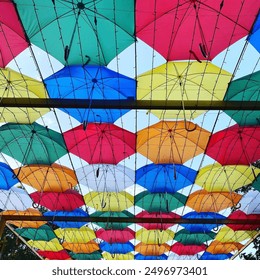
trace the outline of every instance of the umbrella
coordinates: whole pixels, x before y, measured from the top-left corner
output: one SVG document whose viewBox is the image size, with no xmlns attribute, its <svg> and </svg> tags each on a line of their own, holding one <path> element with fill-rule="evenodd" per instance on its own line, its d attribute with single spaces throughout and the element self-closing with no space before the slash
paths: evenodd
<svg viewBox="0 0 260 280">
<path fill-rule="evenodd" d="M 229 227 L 225 226 L 220 229 L 215 238 L 215 240 L 217 240 L 221 242 L 240 242 L 244 241 L 248 239 L 252 239 L 257 233 L 257 231 L 239 230 L 234 231 Z"/>
<path fill-rule="evenodd" d="M 203 60 L 207 59 L 211 60 L 220 52 L 241 38 L 249 34 L 259 7 L 257 1 L 253 1 L 242 3 L 235 0 L 226 2 L 216 1 L 208 3 L 198 1 L 170 0 L 167 1 L 161 0 L 154 2 L 147 0 L 138 0 L 136 6 L 136 32 L 137 36 L 164 56 L 167 61 L 192 59 Z"/>
<path fill-rule="evenodd" d="M 38 254 L 46 259 L 51 260 L 67 260 L 71 259 L 71 258 L 67 251 L 65 250 L 57 251 L 57 252 L 41 250 L 37 250 L 37 254 Z"/>
<path fill-rule="evenodd" d="M 200 169 L 196 178 L 195 183 L 200 186 L 204 189 L 210 192 L 225 192 L 234 191 L 244 186 L 252 183 L 256 175 L 260 173 L 260 169 L 255 167 L 251 167 L 247 165 L 228 165 L 222 166 L 219 164 L 211 164 L 213 165 L 208 165 Z"/>
<path fill-rule="evenodd" d="M 109 252 L 111 254 L 125 254 L 135 250 L 133 244 L 129 242 L 121 243 L 113 243 L 111 244 L 107 242 L 104 241 L 100 243 L 100 248 L 102 251 Z"/>
<path fill-rule="evenodd" d="M 258 175 L 255 179 L 252 184 L 252 187 L 256 190 L 260 191 L 260 174 L 258 174 Z"/>
<path fill-rule="evenodd" d="M 94 2 L 86 1 L 54 2 L 49 0 L 44 6 L 40 0 L 35 1 L 29 5 L 24 6 L 24 1 L 20 0 L 14 0 L 22 23 L 30 42 L 36 45 L 50 54 L 64 64 L 83 64 L 87 63 L 92 64 L 105 65 L 131 44 L 135 42 L 134 31 L 134 1 L 126 1 L 120 0 L 115 2 L 111 0 Z"/>
<path fill-rule="evenodd" d="M 160 121 L 160 122 L 138 131 L 137 134 L 136 146 L 137 152 L 148 158 L 154 163 L 170 163 L 181 164 L 198 155 L 204 152 L 210 135 L 210 132 L 190 122 L 180 121 Z"/>
<path fill-rule="evenodd" d="M 92 191 L 85 195 L 84 196 L 84 200 L 86 205 L 91 207 L 97 210 L 98 211 L 121 211 L 133 206 L 134 202 L 134 197 L 128 193 L 124 192 L 96 192 Z"/>
<path fill-rule="evenodd" d="M 248 37 L 247 39 L 249 42 L 249 43 L 253 45 L 258 52 L 260 52 L 259 36 L 260 36 L 259 34 L 260 30 L 259 25 L 260 27 L 260 17 L 258 13 L 258 16 L 255 22 L 251 32 Z"/>
<path fill-rule="evenodd" d="M 111 222 L 110 219 L 111 218 L 133 218 L 134 216 L 133 214 L 125 210 L 121 211 L 117 211 L 119 212 L 113 211 L 107 211 L 103 212 L 101 211 L 97 211 L 91 214 L 90 217 L 96 218 L 94 217 L 100 217 L 107 218 L 107 221 L 105 222 L 95 222 L 97 225 L 107 230 L 111 229 L 116 230 L 122 230 L 132 224 L 131 222 L 120 222 L 122 221 L 114 222 L 115 221 Z"/>
<path fill-rule="evenodd" d="M 47 98 L 47 93 L 42 82 L 21 74 L 15 71 L 8 68 L 4 69 L 0 68 L 0 94 L 1 98 L 15 98 L 19 100 L 19 98 Z M 23 108 L 13 107 L 15 108 L 7 107 L 2 107 L 0 111 L 0 122 L 12 122 L 25 124 L 26 123 L 32 123 L 43 115 L 50 111 L 48 108 L 43 108 L 37 109 L 30 107 Z M 9 14 L 8 10 L 8 16 L 12 17 L 12 13 Z"/>
<path fill-rule="evenodd" d="M 152 193 L 161 193 L 165 192 L 170 193 L 174 193 L 181 189 L 186 187 L 194 183 L 196 175 L 197 175 L 197 171 L 194 170 L 183 165 L 177 164 L 150 164 L 144 166 L 140 168 L 136 171 L 136 183 L 142 186 Z"/>
<path fill-rule="evenodd" d="M 135 238 L 135 232 L 129 228 L 127 228 L 120 230 L 110 229 L 106 230 L 102 228 L 96 231 L 96 237 L 105 241 L 109 243 L 125 243 L 129 241 L 130 240 Z"/>
<path fill-rule="evenodd" d="M 32 247 L 43 251 L 48 251 L 57 252 L 63 250 L 63 248 L 58 239 L 56 238 L 53 239 L 49 241 L 39 240 L 30 240 L 26 242 Z"/>
<path fill-rule="evenodd" d="M 14 173 L 17 174 L 18 179 L 22 182 L 33 187 L 35 189 L 40 192 L 63 192 L 67 190 L 71 189 L 77 184 L 77 180 L 75 172 L 71 169 L 67 167 L 54 163 L 52 165 L 36 164 L 32 164 L 24 166 L 14 170 Z"/>
<path fill-rule="evenodd" d="M 98 245 L 95 241 L 91 240 L 92 241 L 81 243 L 73 243 L 65 241 L 62 244 L 63 248 L 68 250 L 72 252 L 77 254 L 79 253 L 90 254 L 95 252 L 100 250 L 99 243 Z"/>
<path fill-rule="evenodd" d="M 221 242 L 217 240 L 213 240 L 215 241 L 212 241 L 206 250 L 208 252 L 214 254 L 226 254 L 231 253 L 231 252 L 240 250 L 243 246 L 241 243 L 237 242 Z"/>
<path fill-rule="evenodd" d="M 165 243 L 171 240 L 173 240 L 175 233 L 171 230 L 167 229 L 165 230 L 161 230 L 157 229 L 149 230 L 142 228 L 144 229 L 137 230 L 135 238 L 140 241 L 146 244 L 160 244 Z"/>
<path fill-rule="evenodd" d="M 168 213 L 176 209 L 185 205 L 187 197 L 179 193 L 172 194 L 166 193 L 150 193 L 146 191 L 140 193 L 135 196 L 135 205 L 140 207 L 149 212 L 163 212 Z"/>
<path fill-rule="evenodd" d="M 4 67 L 16 56 L 24 50 L 24 49 L 28 47 L 28 43 L 25 36 L 23 28 L 19 19 L 14 5 L 11 0 L 4 0 L 6 1 L 1 1 L 0 6 L 1 11 L 0 28 L 1 32 L 0 33 L 0 39 L 1 43 L 0 48 L 0 67 Z"/>
<path fill-rule="evenodd" d="M 226 217 L 218 213 L 214 212 L 199 212 L 194 211 L 187 213 L 181 217 L 184 219 L 208 219 L 213 220 L 212 224 L 201 223 L 187 224 L 183 223 L 182 226 L 183 227 L 188 231 L 192 233 L 211 233 L 211 230 L 218 228 L 220 225 L 218 224 L 214 224 L 214 220 L 217 220 L 226 219 Z"/>
<path fill-rule="evenodd" d="M 198 212 L 219 212 L 219 211 L 227 208 L 236 206 L 242 197 L 242 195 L 240 195 L 234 192 L 209 192 L 205 190 L 199 190 L 194 192 L 189 195 L 187 200 L 186 205 Z"/>
<path fill-rule="evenodd" d="M 69 99 L 94 100 L 135 99 L 136 93 L 136 82 L 135 80 L 113 71 L 104 66 L 84 65 L 86 66 L 76 65 L 67 66 L 44 80 L 50 97 L 52 98 Z M 125 109 L 121 110 L 115 109 L 91 109 L 91 104 L 88 109 L 70 108 L 61 108 L 61 110 L 69 114 L 82 123 L 97 122 L 103 122 L 112 123 L 124 114 L 129 111 Z"/>
<path fill-rule="evenodd" d="M 25 210 L 31 207 L 33 202 L 28 193 L 24 190 L 18 187 L 13 187 L 8 190 L 4 190 L 0 189 L 0 209 L 5 210 Z"/>
<path fill-rule="evenodd" d="M 140 254 L 136 254 L 134 257 L 135 260 L 167 260 L 167 255 L 163 254 L 158 256 L 156 254 L 155 256 L 151 255 L 152 256 L 146 255 L 148 256 Z"/>
<path fill-rule="evenodd" d="M 56 236 L 53 230 L 48 225 L 44 225 L 38 228 L 16 228 L 15 231 L 16 233 L 25 238 L 33 240 L 40 240 L 49 241 L 55 238 L 56 238 Z"/>
<path fill-rule="evenodd" d="M 225 254 L 213 254 L 208 252 L 204 252 L 202 256 L 198 259 L 201 260 L 223 260 L 230 259 L 233 255 L 231 253 Z"/>
<path fill-rule="evenodd" d="M 207 246 L 205 244 L 195 245 L 186 245 L 179 242 L 175 242 L 171 247 L 171 251 L 179 255 L 193 255 L 198 254 L 198 253 L 206 250 Z"/>
<path fill-rule="evenodd" d="M 93 164 L 87 165 L 82 167 L 75 170 L 79 183 L 83 185 L 87 186 L 96 191 L 117 192 L 123 191 L 126 188 L 134 184 L 135 178 L 135 172 L 131 169 L 125 166 L 119 164 L 115 165 L 111 164 Z"/>
<path fill-rule="evenodd" d="M 49 222 L 52 223 L 57 226 L 61 228 L 79 228 L 85 225 L 88 222 L 80 222 L 75 219 L 75 221 L 57 221 L 56 222 L 55 217 L 90 217 L 89 216 L 85 211 L 80 208 L 77 208 L 71 211 L 48 211 L 43 213 L 43 216 L 49 217 L 49 216 L 53 217 L 53 220 Z"/>
<path fill-rule="evenodd" d="M 108 260 L 134 260 L 134 256 L 132 253 L 118 254 L 120 253 L 112 254 L 108 253 L 110 252 L 103 252 L 102 255 L 103 259 Z"/>
<path fill-rule="evenodd" d="M 239 210 L 243 211 L 246 214 L 260 214 L 260 192 L 255 190 L 251 190 L 244 194 L 241 200 L 240 201 L 240 205 Z"/>
<path fill-rule="evenodd" d="M 79 260 L 100 260 L 102 257 L 101 253 L 97 251 L 96 251 L 92 253 L 87 254 L 89 253 L 76 253 L 70 252 L 70 255 L 72 259 Z"/>
<path fill-rule="evenodd" d="M 10 166 L 4 163 L 0 162 L 0 189 L 7 190 L 8 190 L 12 187 L 17 183 L 19 182 L 17 178 L 15 176 L 13 171 L 10 167 Z"/>
<path fill-rule="evenodd" d="M 136 218 L 147 218 L 148 220 L 148 221 L 143 223 L 139 223 L 137 224 L 149 230 L 154 229 L 166 230 L 168 228 L 174 225 L 173 223 L 169 223 L 159 222 L 155 223 L 151 220 L 149 220 L 154 218 L 161 219 L 177 219 L 181 217 L 177 214 L 170 212 L 171 213 L 153 212 L 141 211 L 140 213 L 136 215 Z"/>
<path fill-rule="evenodd" d="M 175 233 L 175 235 L 174 240 L 175 240 L 185 245 L 200 245 L 215 238 L 216 233 L 212 232 L 191 232 L 185 229 L 183 229 Z"/>
<path fill-rule="evenodd" d="M 36 123 L 30 124 L 23 124 L 7 123 L 0 127 L 0 151 L 5 154 L 9 155 L 23 164 L 51 164 L 61 157 L 67 153 L 66 147 L 63 138 L 61 134 L 47 127 L 40 125 Z"/>
<path fill-rule="evenodd" d="M 259 90 L 260 82 L 260 71 L 257 71 L 245 76 L 238 79 L 234 80 L 230 83 L 225 96 L 224 100 L 231 101 L 252 101 L 256 102 L 260 101 Z M 240 126 L 244 126 L 259 125 L 260 120 L 258 112 L 253 110 L 224 110 L 224 112 L 237 122 Z"/>
<path fill-rule="evenodd" d="M 198 260 L 199 256 L 198 254 L 192 255 L 179 255 L 175 253 L 171 252 L 170 252 L 167 259 L 170 260 L 186 260 L 184 261 L 189 260 Z"/>
<path fill-rule="evenodd" d="M 115 164 L 126 158 L 131 156 L 135 151 L 135 134 L 131 132 L 121 128 L 113 124 L 103 123 L 104 124 L 92 123 L 88 123 L 85 129 L 80 125 L 68 131 L 64 132 L 64 138 L 69 152 L 78 156 L 86 161 L 90 164 L 100 163 Z"/>
<path fill-rule="evenodd" d="M 179 61 L 170 61 L 142 74 L 137 77 L 138 82 L 137 95 L 137 100 L 165 100 L 165 102 L 175 100 L 183 100 L 183 111 L 173 110 L 150 110 L 153 114 L 160 118 L 166 119 L 183 118 L 194 118 L 203 113 L 203 111 L 189 110 L 185 110 L 185 101 L 190 100 L 216 100 L 223 100 L 228 84 L 231 78 L 231 73 L 221 69 L 210 62 L 202 62 L 200 63 L 196 61 L 189 62 Z M 216 81 L 213 84 L 212 80 Z"/>
<path fill-rule="evenodd" d="M 84 226 L 80 228 L 59 228 L 55 230 L 54 231 L 57 237 L 63 240 L 64 241 L 71 243 L 81 243 L 88 242 L 96 238 L 95 232 L 91 229 L 87 227 Z"/>
<path fill-rule="evenodd" d="M 84 205 L 84 201 L 83 196 L 78 193 L 77 191 L 73 190 L 67 190 L 63 192 L 35 192 L 30 194 L 30 196 L 34 202 L 35 206 L 43 206 L 51 210 L 52 211 L 71 211 Z"/>
<path fill-rule="evenodd" d="M 217 132 L 211 135 L 206 152 L 206 154 L 214 159 L 223 165 L 236 165 L 238 164 L 243 165 L 248 165 L 256 161 L 260 158 L 260 127 L 256 125 L 254 126 L 240 126 L 236 124 L 223 130 Z"/>
<path fill-rule="evenodd" d="M 240 230 L 255 230 L 259 229 L 260 225 L 260 213 L 258 214 L 247 214 L 240 210 L 238 210 L 236 211 L 231 213 L 228 217 L 229 220 L 241 220 L 241 222 L 244 221 L 244 223 L 242 224 L 237 224 L 233 223 L 227 224 L 227 226 L 235 231 Z M 250 221 L 255 222 L 251 224 Z"/>
<path fill-rule="evenodd" d="M 144 256 L 159 256 L 164 254 L 170 251 L 171 246 L 166 243 L 160 244 L 148 244 L 141 242 L 135 246 L 135 251 L 138 252 Z"/>
</svg>

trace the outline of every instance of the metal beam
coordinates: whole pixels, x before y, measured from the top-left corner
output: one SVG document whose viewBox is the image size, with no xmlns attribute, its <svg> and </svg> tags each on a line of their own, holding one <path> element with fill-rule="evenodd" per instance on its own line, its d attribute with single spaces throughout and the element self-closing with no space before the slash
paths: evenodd
<svg viewBox="0 0 260 280">
<path fill-rule="evenodd" d="M 1 241 L 2 237 L 6 223 L 6 221 L 5 217 L 1 216 L 3 217 L 0 216 L 0 239 Z"/>
<path fill-rule="evenodd" d="M 184 105 L 185 110 L 255 110 L 260 111 L 260 101 L 218 101 L 216 100 L 210 101 L 188 100 L 190 101 L 174 100 L 135 100 L 131 99 L 121 100 L 89 100 L 77 99 L 35 98 L 2 98 L 0 102 L 0 107 L 22 107 L 45 108 L 89 108 L 112 109 L 127 109 L 166 110 L 182 110 Z"/>
</svg>

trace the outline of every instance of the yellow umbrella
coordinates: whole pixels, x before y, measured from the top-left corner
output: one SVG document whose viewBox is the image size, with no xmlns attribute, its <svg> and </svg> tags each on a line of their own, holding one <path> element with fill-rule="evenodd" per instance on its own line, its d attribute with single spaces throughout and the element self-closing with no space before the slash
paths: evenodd
<svg viewBox="0 0 260 280">
<path fill-rule="evenodd" d="M 166 230 L 156 230 L 158 229 L 153 230 L 141 229 L 136 232 L 136 239 L 144 243 L 149 244 L 160 244 L 168 242 L 169 240 L 173 240 L 175 233 L 172 231 L 168 229 Z"/>
<path fill-rule="evenodd" d="M 134 260 L 134 255 L 132 253 L 120 254 L 111 254 L 108 252 L 103 252 L 103 254 L 102 255 L 105 260 Z"/>
<path fill-rule="evenodd" d="M 99 250 L 100 249 L 98 244 L 95 241 L 91 240 L 91 241 L 84 243 L 76 243 L 66 242 L 66 241 L 62 243 L 63 248 L 73 252 L 76 253 L 85 253 L 90 254 L 94 252 Z"/>
<path fill-rule="evenodd" d="M 221 242 L 217 240 L 213 240 L 206 250 L 208 252 L 214 254 L 226 254 L 231 253 L 231 252 L 240 250 L 243 246 L 241 243 L 237 242 Z"/>
<path fill-rule="evenodd" d="M 134 197 L 128 193 L 124 192 L 125 191 L 119 192 L 96 192 L 92 191 L 94 192 L 89 192 L 88 194 L 84 195 L 84 200 L 86 205 L 96 209 L 96 210 L 101 211 L 121 211 L 133 206 L 134 204 Z"/>
<path fill-rule="evenodd" d="M 196 184 L 202 187 L 206 190 L 212 192 L 226 192 L 233 191 L 246 185 L 251 184 L 254 180 L 256 175 L 260 173 L 260 169 L 255 167 L 251 167 L 247 165 L 227 165 L 223 166 L 219 164 L 213 164 L 204 167 L 200 169 L 195 181 L 195 185 Z"/>
<path fill-rule="evenodd" d="M 166 105 L 168 100 L 183 100 L 185 105 L 185 100 L 223 100 L 223 98 L 232 75 L 228 72 L 220 68 L 209 62 L 204 61 L 200 63 L 196 61 L 182 62 L 170 61 L 142 74 L 137 77 L 138 84 L 137 93 L 137 100 L 165 100 Z M 204 111 L 186 110 L 185 111 L 171 110 L 166 111 L 158 110 L 150 111 L 160 118 L 166 119 L 179 118 L 194 118 Z"/>
<path fill-rule="evenodd" d="M 247 231 L 241 230 L 235 231 L 228 227 L 222 227 L 214 239 L 223 242 L 241 242 L 247 239 L 250 239 L 254 237 L 257 233 L 257 231 Z"/>
<path fill-rule="evenodd" d="M 60 251 L 64 249 L 57 238 L 55 238 L 49 241 L 38 240 L 34 241 L 35 240 L 29 240 L 28 243 L 30 246 L 40 250 L 47 251 L 51 251 L 55 252 Z"/>
<path fill-rule="evenodd" d="M 48 95 L 46 91 L 43 83 L 27 76 L 26 76 L 8 68 L 4 69 L 0 68 L 0 98 L 11 98 L 15 99 L 24 98 L 48 98 Z M 16 108 L 2 107 L 0 110 L 0 122 L 28 123 L 31 123 L 50 111 L 48 108 L 35 108 L 31 107 L 21 108 Z"/>
<path fill-rule="evenodd" d="M 87 242 L 96 238 L 95 232 L 91 229 L 87 227 L 82 227 L 80 228 L 59 228 L 54 231 L 54 232 L 57 236 L 65 241 L 72 243 L 82 243 Z"/>
</svg>

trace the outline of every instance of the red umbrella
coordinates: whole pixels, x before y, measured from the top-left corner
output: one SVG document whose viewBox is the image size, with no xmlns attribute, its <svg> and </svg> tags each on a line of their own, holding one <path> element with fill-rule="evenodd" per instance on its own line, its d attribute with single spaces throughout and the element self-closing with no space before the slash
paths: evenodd
<svg viewBox="0 0 260 280">
<path fill-rule="evenodd" d="M 259 9 L 258 0 L 250 1 L 242 1 L 233 0 L 225 1 L 173 0 L 159 0 L 155 1 L 145 0 L 137 0 L 136 7 L 136 32 L 138 37 L 159 52 L 168 61 L 177 60 L 192 59 L 203 60 L 207 59 L 211 60 L 220 52 L 241 38 L 249 34 L 252 25 L 255 19 Z"/>
<path fill-rule="evenodd" d="M 236 124 L 230 127 L 212 134 L 208 143 L 208 146 L 206 150 L 206 154 L 214 159 L 223 165 L 236 165 L 234 164 L 244 165 L 242 164 L 248 165 L 256 161 L 260 158 L 260 126 L 240 126 Z"/>
<path fill-rule="evenodd" d="M 62 260 L 71 259 L 70 255 L 66 252 L 68 251 L 63 250 L 55 252 L 51 251 L 47 251 L 39 250 L 36 252 L 41 256 L 47 259 L 52 260 Z"/>
<path fill-rule="evenodd" d="M 11 0 L 0 1 L 0 8 L 1 12 L 0 21 L 0 67 L 4 68 L 12 59 L 28 47 L 29 44 L 26 40 L 23 28 L 17 15 L 15 7 Z"/>
<path fill-rule="evenodd" d="M 135 238 L 135 232 L 129 228 L 126 228 L 122 230 L 114 230 L 116 229 L 107 230 L 100 228 L 96 233 L 96 237 L 101 239 L 109 243 L 125 243 L 129 241 L 130 240 Z"/>
<path fill-rule="evenodd" d="M 34 202 L 36 207 L 40 205 L 45 207 L 51 210 L 52 211 L 72 211 L 77 208 L 82 207 L 80 206 L 85 205 L 84 201 L 83 196 L 74 190 L 67 190 L 64 192 L 35 192 L 30 194 L 30 196 Z"/>
<path fill-rule="evenodd" d="M 233 224 L 231 223 L 227 224 L 227 226 L 235 231 L 240 230 L 255 230 L 259 228 L 260 226 L 260 214 L 247 214 L 240 210 L 237 210 L 229 215 L 228 218 L 230 220 L 241 220 L 241 222 L 244 221 L 242 224 Z M 252 222 L 254 223 L 249 223 Z"/>
<path fill-rule="evenodd" d="M 135 134 L 129 131 L 123 129 L 113 124 L 107 123 L 90 123 L 85 127 L 81 125 L 70 130 L 64 133 L 64 137 L 68 150 L 72 153 L 80 157 L 86 161 L 91 164 L 99 163 L 116 164 L 122 160 L 130 156 L 135 153 Z"/>
<path fill-rule="evenodd" d="M 194 255 L 198 253 L 206 250 L 207 246 L 205 244 L 197 245 L 185 245 L 181 243 L 177 242 L 171 246 L 171 251 L 179 255 Z"/>
</svg>

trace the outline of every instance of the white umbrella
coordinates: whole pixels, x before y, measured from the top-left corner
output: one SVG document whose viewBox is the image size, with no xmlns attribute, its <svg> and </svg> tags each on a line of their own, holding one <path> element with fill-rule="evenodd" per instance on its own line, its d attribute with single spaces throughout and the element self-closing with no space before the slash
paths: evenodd
<svg viewBox="0 0 260 280">
<path fill-rule="evenodd" d="M 255 190 L 251 190 L 243 196 L 239 203 L 241 204 L 241 207 L 238 209 L 240 210 L 247 214 L 260 214 L 260 192 Z"/>
</svg>

